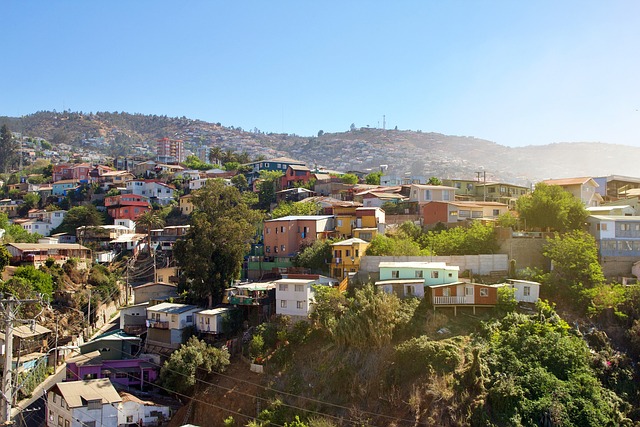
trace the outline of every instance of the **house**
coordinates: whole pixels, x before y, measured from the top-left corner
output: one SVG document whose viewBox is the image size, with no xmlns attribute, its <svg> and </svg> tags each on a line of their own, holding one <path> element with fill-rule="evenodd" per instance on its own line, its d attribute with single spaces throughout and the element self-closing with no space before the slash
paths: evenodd
<svg viewBox="0 0 640 427">
<path fill-rule="evenodd" d="M 579 177 L 577 178 L 553 179 L 541 181 L 547 185 L 556 185 L 562 187 L 564 190 L 569 192 L 587 207 L 593 207 L 598 206 L 603 202 L 603 198 L 597 191 L 599 185 L 593 178 L 587 177 Z"/>
<path fill-rule="evenodd" d="M 190 328 L 194 326 L 194 313 L 201 310 L 198 306 L 164 302 L 147 308 L 147 318 L 148 324 L 146 346 L 148 349 L 152 347 L 158 348 L 158 351 L 171 351 L 176 349 L 181 345 L 187 341 Z"/>
<path fill-rule="evenodd" d="M 152 300 L 164 300 L 173 297 L 177 297 L 177 285 L 163 282 L 150 282 L 135 287 L 133 288 L 134 302 L 136 305 L 149 302 Z"/>
<path fill-rule="evenodd" d="M 2 199 L 0 202 L 0 213 L 6 214 L 10 218 L 19 216 L 18 211 L 24 202 L 22 200 Z"/>
<path fill-rule="evenodd" d="M 186 216 L 191 215 L 194 209 L 194 204 L 193 206 L 192 199 L 193 195 L 191 194 L 186 194 L 188 195 L 181 196 L 179 199 L 179 207 L 181 214 Z"/>
<path fill-rule="evenodd" d="M 29 220 L 21 223 L 22 228 L 31 233 L 37 233 L 46 237 L 50 235 L 52 230 L 60 226 L 67 212 L 64 210 L 48 211 L 44 210 L 33 210 L 28 213 Z"/>
<path fill-rule="evenodd" d="M 12 265 L 32 265 L 37 268 L 49 259 L 53 259 L 57 264 L 61 265 L 71 258 L 76 258 L 78 262 L 77 268 L 83 269 L 92 263 L 91 250 L 79 244 L 64 244 L 60 243 L 56 244 L 26 243 L 7 243 L 5 246 L 11 255 L 11 261 Z"/>
<path fill-rule="evenodd" d="M 104 333 L 81 345 L 80 350 L 81 354 L 87 354 L 98 350 L 103 360 L 112 360 L 131 359 L 135 358 L 141 348 L 141 341 L 140 337 L 127 334 L 119 329 L 113 331 Z"/>
<path fill-rule="evenodd" d="M 640 178 L 615 175 L 608 175 L 610 176 L 594 177 L 593 180 L 600 186 L 595 190 L 607 201 L 613 201 L 626 198 L 630 196 L 630 190 L 636 190 L 640 189 Z"/>
<path fill-rule="evenodd" d="M 413 184 L 410 186 L 409 201 L 418 203 L 420 205 L 436 201 L 446 201 L 444 202 L 454 201 L 456 188 L 442 185 L 433 185 Z"/>
<path fill-rule="evenodd" d="M 466 201 L 457 201 L 453 202 L 432 202 L 422 206 L 422 225 L 431 225 L 439 223 L 448 224 L 454 224 L 465 221 L 474 219 L 495 220 L 501 215 L 508 212 L 508 205 L 496 202 Z"/>
<path fill-rule="evenodd" d="M 280 157 L 252 162 L 242 165 L 252 168 L 246 175 L 249 185 L 252 185 L 254 181 L 258 179 L 261 171 L 277 171 L 286 172 L 287 168 L 292 165 L 305 166 L 304 162 L 284 157 Z"/>
<path fill-rule="evenodd" d="M 287 216 L 280 218 L 265 221 L 263 229 L 265 255 L 276 257 L 292 257 L 299 251 L 303 241 L 312 242 L 318 239 L 325 239 L 334 233 L 334 218 L 330 215 L 310 215 L 308 216 Z"/>
<path fill-rule="evenodd" d="M 282 201 L 293 202 L 297 202 L 302 201 L 306 199 L 315 195 L 315 192 L 302 187 L 293 187 L 295 188 L 290 188 L 276 192 L 276 199 L 278 202 Z"/>
<path fill-rule="evenodd" d="M 195 326 L 198 333 L 205 334 L 209 334 L 215 336 L 222 334 L 224 331 L 223 323 L 225 318 L 231 316 L 235 309 L 228 307 L 223 307 L 221 308 L 216 308 L 199 311 L 195 313 Z"/>
<path fill-rule="evenodd" d="M 288 189 L 305 184 L 308 184 L 311 179 L 311 172 L 309 168 L 303 165 L 290 164 L 286 169 L 283 175 L 280 180 L 280 189 Z"/>
<path fill-rule="evenodd" d="M 118 426 L 155 426 L 164 425 L 171 417 L 171 409 L 169 406 L 155 403 L 151 401 L 143 400 L 129 393 L 121 391 L 119 394 L 123 401 L 118 406 Z"/>
<path fill-rule="evenodd" d="M 276 285 L 276 314 L 289 316 L 294 320 L 306 320 L 313 307 L 315 290 L 314 292 L 314 287 L 319 285 L 324 286 L 333 286 L 338 284 L 337 280 L 329 278 L 325 276 L 317 275 L 290 274 L 286 277 L 272 282 Z"/>
<path fill-rule="evenodd" d="M 620 216 L 635 216 L 637 212 L 635 208 L 630 205 L 625 204 L 615 205 L 605 204 L 600 206 L 594 207 L 590 207 L 586 208 L 587 212 L 591 215 Z"/>
<path fill-rule="evenodd" d="M 133 359 L 104 359 L 98 350 L 76 356 L 66 361 L 66 381 L 72 381 L 98 379 L 109 378 L 113 384 L 117 384 L 123 387 L 134 387 L 142 389 L 146 384 L 155 382 L 158 376 L 158 368 L 148 359 L 133 358 Z"/>
<path fill-rule="evenodd" d="M 123 401 L 108 378 L 62 382 L 56 384 L 47 390 L 46 412 L 47 426 L 82 427 L 118 427 L 118 404 Z"/>
<path fill-rule="evenodd" d="M 421 298 L 426 294 L 424 288 L 428 286 L 454 283 L 458 282 L 459 266 L 449 266 L 442 262 L 380 262 L 379 266 L 380 280 L 374 284 L 380 287 L 384 292 L 393 293 L 402 298 L 406 297 L 415 296 Z"/>
<path fill-rule="evenodd" d="M 586 220 L 589 225 L 588 232 L 595 238 L 601 265 L 604 273 L 606 277 L 627 276 L 631 270 L 633 264 L 640 256 L 640 216 L 590 215 Z"/>
<path fill-rule="evenodd" d="M 361 258 L 364 256 L 369 243 L 359 238 L 353 238 L 341 241 L 332 244 L 333 258 L 332 263 L 332 273 L 333 277 L 340 279 L 348 278 L 349 273 L 354 273 L 358 271 Z"/>
<path fill-rule="evenodd" d="M 539 295 L 540 283 L 538 282 L 524 280 L 514 279 L 507 279 L 505 283 L 497 285 L 498 287 L 503 286 L 507 286 L 514 289 L 514 294 L 515 300 L 519 302 L 531 303 L 535 303 L 539 300 Z"/>
<path fill-rule="evenodd" d="M 502 182 L 480 180 L 478 179 L 442 179 L 443 185 L 451 186 L 456 188 L 456 199 L 468 201 L 489 201 L 498 202 L 506 204 L 512 208 L 515 207 L 515 201 L 522 196 L 530 193 L 530 187 Z"/>
<path fill-rule="evenodd" d="M 154 229 L 150 231 L 150 238 L 152 247 L 157 249 L 155 250 L 171 251 L 176 241 L 184 239 L 190 228 L 190 225 L 181 225 L 177 226 L 167 226 L 161 229 Z"/>
<path fill-rule="evenodd" d="M 55 183 L 65 180 L 71 180 L 71 181 L 88 183 L 90 179 L 90 173 L 93 168 L 87 163 L 82 163 L 78 164 L 61 164 L 53 165 L 52 172 L 52 181 Z"/>
<path fill-rule="evenodd" d="M 107 209 L 108 214 L 113 218 L 118 219 L 128 219 L 134 221 L 138 219 L 142 214 L 151 210 L 151 206 L 149 202 L 149 198 L 144 196 L 132 194 L 122 194 L 118 195 L 105 197 L 104 204 Z"/>
<path fill-rule="evenodd" d="M 246 318 L 250 320 L 250 324 L 258 324 L 268 320 L 275 313 L 276 287 L 272 282 L 255 282 L 239 284 L 226 289 L 223 298 L 223 303 L 232 305 L 237 308 L 243 310 Z"/>
<path fill-rule="evenodd" d="M 471 307 L 474 315 L 477 307 L 488 308 L 493 307 L 498 303 L 497 291 L 498 287 L 490 285 L 474 283 L 458 282 L 456 283 L 433 285 L 429 285 L 425 287 L 425 297 L 429 298 L 434 310 L 437 308 L 453 308 L 454 315 L 457 315 L 457 309 L 463 307 Z"/>
<path fill-rule="evenodd" d="M 139 336 L 146 331 L 146 327 L 147 307 L 149 306 L 149 302 L 142 303 L 120 307 L 119 328 L 129 335 Z"/>
<path fill-rule="evenodd" d="M 11 366 L 19 372 L 25 372 L 34 368 L 43 357 L 46 363 L 46 360 L 49 349 L 49 341 L 52 337 L 52 331 L 41 325 L 35 323 L 32 325 L 21 325 L 13 328 L 12 353 L 13 362 Z M 5 352 L 4 332 L 0 337 L 1 348 L 0 354 L 4 356 Z M 4 358 L 1 358 L 0 365 L 4 366 Z"/>
<path fill-rule="evenodd" d="M 175 187 L 158 180 L 131 180 L 126 183 L 126 190 L 128 194 L 132 194 L 149 198 L 150 203 L 156 203 L 160 205 L 167 205 L 174 199 L 175 193 Z"/>
<path fill-rule="evenodd" d="M 135 175 L 130 172 L 126 171 L 108 171 L 103 173 L 99 176 L 93 178 L 94 182 L 101 184 L 102 188 L 106 189 L 115 188 L 122 188 L 126 186 L 126 182 L 135 179 Z"/>
<path fill-rule="evenodd" d="M 427 176 L 421 175 L 413 175 L 407 172 L 403 174 L 391 171 L 385 171 L 380 178 L 380 186 L 395 186 L 415 184 L 425 184 L 428 180 Z"/>
<path fill-rule="evenodd" d="M 76 189 L 79 185 L 79 181 L 74 179 L 70 179 L 66 180 L 62 180 L 52 183 L 52 195 L 61 197 L 66 195 L 68 191 Z"/>
</svg>

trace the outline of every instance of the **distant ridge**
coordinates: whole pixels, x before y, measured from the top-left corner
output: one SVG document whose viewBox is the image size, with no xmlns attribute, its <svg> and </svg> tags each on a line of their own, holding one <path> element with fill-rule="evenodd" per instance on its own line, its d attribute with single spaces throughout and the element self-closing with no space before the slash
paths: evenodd
<svg viewBox="0 0 640 427">
<path fill-rule="evenodd" d="M 256 129 L 250 131 L 205 121 L 154 115 L 131 114 L 122 112 L 102 112 L 92 113 L 43 111 L 18 118 L 0 117 L 0 124 L 7 122 L 13 132 L 22 132 L 25 136 L 42 137 L 54 143 L 80 144 L 82 139 L 102 136 L 111 144 L 113 153 L 125 154 L 129 145 L 146 141 L 153 144 L 157 138 L 167 137 L 183 139 L 190 150 L 205 145 L 248 152 L 252 158 L 262 154 L 266 158 L 284 156 L 304 161 L 311 166 L 317 165 L 339 170 L 377 170 L 381 164 L 388 165 L 390 170 L 443 178 L 475 178 L 478 171 L 486 171 L 488 180 L 500 180 L 527 185 L 543 179 L 582 176 L 622 175 L 639 176 L 637 161 L 640 157 L 640 148 L 613 144 L 587 142 L 557 143 L 537 146 L 509 147 L 478 138 L 416 131 L 363 128 L 337 133 L 323 133 L 316 137 L 303 137 L 286 134 L 264 133 Z"/>
</svg>

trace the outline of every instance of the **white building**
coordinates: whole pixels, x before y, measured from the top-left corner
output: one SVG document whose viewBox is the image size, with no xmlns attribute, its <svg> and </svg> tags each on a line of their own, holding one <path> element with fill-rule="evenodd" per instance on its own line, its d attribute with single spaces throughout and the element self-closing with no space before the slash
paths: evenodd
<svg viewBox="0 0 640 427">
<path fill-rule="evenodd" d="M 133 180 L 126 183 L 126 188 L 128 193 L 149 198 L 150 203 L 157 203 L 161 205 L 167 205 L 174 199 L 175 193 L 175 188 L 160 181 L 152 180 Z"/>
<path fill-rule="evenodd" d="M 188 327 L 194 326 L 194 313 L 201 310 L 198 306 L 172 303 L 161 303 L 147 308 L 147 319 L 148 325 L 146 346 L 150 345 L 176 349 L 187 340 L 185 333 Z"/>
<path fill-rule="evenodd" d="M 135 396 L 125 392 L 121 392 L 120 395 L 122 400 L 118 405 L 118 426 L 125 426 L 133 425 L 142 426 L 152 426 L 159 425 L 163 422 L 169 420 L 171 416 L 171 412 L 168 406 L 161 405 L 148 401 L 144 401 Z"/>
<path fill-rule="evenodd" d="M 67 211 L 63 210 L 50 211 L 40 210 L 29 212 L 27 221 L 21 223 L 22 228 L 31 234 L 36 233 L 46 236 L 50 235 L 52 230 L 60 226 L 63 221 Z"/>
<path fill-rule="evenodd" d="M 333 286 L 338 284 L 337 280 L 327 277 L 319 275 L 289 275 L 289 277 L 277 280 L 273 282 L 276 286 L 276 314 L 289 316 L 296 320 L 300 320 L 307 319 L 312 307 L 314 300 L 314 291 L 313 287 L 317 285 Z"/>
<path fill-rule="evenodd" d="M 531 281 L 514 279 L 507 279 L 503 286 L 508 286 L 515 290 L 514 295 L 515 299 L 519 302 L 535 303 L 539 300 L 539 295 L 540 283 Z"/>
<path fill-rule="evenodd" d="M 62 382 L 56 384 L 47 391 L 47 427 L 118 427 L 119 423 L 118 405 L 122 400 L 108 378 L 78 381 Z"/>
<path fill-rule="evenodd" d="M 217 335 L 223 333 L 223 323 L 224 317 L 230 315 L 233 309 L 226 307 L 218 308 L 203 310 L 195 313 L 195 322 L 196 330 L 201 333 L 205 333 Z"/>
</svg>

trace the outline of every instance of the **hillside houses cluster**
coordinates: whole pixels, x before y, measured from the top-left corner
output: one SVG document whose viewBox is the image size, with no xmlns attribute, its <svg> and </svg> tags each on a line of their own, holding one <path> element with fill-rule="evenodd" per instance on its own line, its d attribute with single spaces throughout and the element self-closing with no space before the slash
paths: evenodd
<svg viewBox="0 0 640 427">
<path fill-rule="evenodd" d="M 144 390 L 158 378 L 160 363 L 194 334 L 211 343 L 227 337 L 228 326 L 234 322 L 253 326 L 280 314 L 296 320 L 308 319 L 314 305 L 314 296 L 318 286 L 332 286 L 343 290 L 358 273 L 371 240 L 407 220 L 424 228 L 465 226 L 474 221 L 493 222 L 514 208 L 518 198 L 527 196 L 533 189 L 520 185 L 476 179 L 442 179 L 436 186 L 423 176 L 383 171 L 379 184 L 365 184 L 363 172 L 347 171 L 361 177 L 357 184 L 345 183 L 335 171 L 316 168 L 294 159 L 278 157 L 246 163 L 243 168 L 249 188 L 256 190 L 261 171 L 282 171 L 272 204 L 282 201 L 314 203 L 319 209 L 315 215 L 291 215 L 265 220 L 242 266 L 242 279 L 226 288 L 222 304 L 215 307 L 202 307 L 181 303 L 176 286 L 180 272 L 172 256 L 174 244 L 189 232 L 188 217 L 194 213 L 193 195 L 211 179 L 220 179 L 230 186 L 235 173 L 216 168 L 204 171 L 188 169 L 176 161 L 184 157 L 184 147 L 163 144 L 163 153 L 152 160 L 125 159 L 110 166 L 95 162 L 71 163 L 63 160 L 53 166 L 49 182 L 31 185 L 26 178 L 10 185 L 10 196 L 0 201 L 0 211 L 8 216 L 11 223 L 43 237 L 38 243 L 5 243 L 13 266 L 28 265 L 39 266 L 52 260 L 63 265 L 68 259 L 77 259 L 79 269 L 95 262 L 109 264 L 122 254 L 130 255 L 132 270 L 153 272 L 126 280 L 127 305 L 120 308 L 119 330 L 99 335 L 79 347 L 79 354 L 67 359 L 67 379 L 47 390 L 47 418 L 50 425 L 88 425 L 99 419 L 98 425 L 160 425 L 172 415 L 169 406 L 139 398 L 123 390 Z M 497 305 L 499 288 L 511 287 L 518 302 L 536 303 L 541 288 L 537 282 L 500 278 L 491 284 L 475 282 L 472 275 L 463 275 L 459 265 L 424 259 L 419 261 L 388 258 L 377 263 L 375 287 L 403 298 L 424 298 L 434 310 L 448 310 L 456 315 L 463 309 L 471 313 Z M 543 181 L 560 186 L 582 201 L 589 212 L 588 230 L 596 239 L 602 263 L 611 265 L 611 275 L 628 275 L 640 255 L 640 178 L 615 176 L 583 177 Z M 109 216 L 111 224 L 79 228 L 73 233 L 56 233 L 71 206 L 92 203 Z M 332 239 L 328 275 L 294 267 L 293 259 L 303 248 L 317 240 Z M 168 206 L 175 208 L 177 222 L 149 230 L 135 224 L 142 214 Z M 42 327 L 23 332 L 21 339 L 42 343 L 51 331 Z M 25 363 L 48 354 L 50 348 L 28 346 L 32 359 L 26 354 L 14 355 Z M 27 193 L 39 193 L 41 202 L 36 208 L 22 209 Z M 71 201 L 67 209 L 49 207 Z"/>
</svg>

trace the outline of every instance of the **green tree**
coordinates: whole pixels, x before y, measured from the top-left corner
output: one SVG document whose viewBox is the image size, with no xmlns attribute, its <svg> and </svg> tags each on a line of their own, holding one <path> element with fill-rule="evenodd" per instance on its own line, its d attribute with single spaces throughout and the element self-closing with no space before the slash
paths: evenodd
<svg viewBox="0 0 640 427">
<path fill-rule="evenodd" d="M 518 198 L 516 204 L 516 208 L 520 217 L 525 223 L 527 228 L 533 228 L 550 229 L 562 232 L 569 230 L 576 230 L 582 228 L 586 219 L 588 214 L 581 201 L 565 190 L 558 186 L 539 183 L 531 194 Z"/>
<path fill-rule="evenodd" d="M 197 378 L 201 378 L 203 374 L 209 374 L 213 372 L 223 372 L 230 363 L 228 350 L 224 349 L 219 349 L 209 345 L 195 337 L 191 337 L 188 341 L 177 350 L 172 353 L 170 358 L 166 361 L 161 369 L 159 378 L 162 385 L 168 389 L 180 394 L 188 394 L 196 383 Z"/>
<path fill-rule="evenodd" d="M 190 291 L 197 299 L 208 299 L 209 306 L 221 302 L 224 290 L 234 279 L 238 278 L 244 256 L 250 248 L 250 243 L 256 234 L 256 226 L 262 219 L 262 214 L 247 207 L 241 194 L 235 187 L 227 186 L 220 180 L 209 180 L 203 188 L 193 193 L 192 202 L 195 208 L 190 218 L 190 228 L 185 238 L 175 243 L 174 252 L 183 272 Z"/>
<path fill-rule="evenodd" d="M 417 243 L 411 239 L 403 236 L 396 236 L 392 237 L 383 235 L 376 235 L 371 241 L 366 251 L 366 255 L 371 256 L 412 256 L 429 255 L 428 249 L 423 251 Z"/>
<path fill-rule="evenodd" d="M 13 277 L 18 279 L 22 279 L 28 283 L 33 291 L 41 294 L 50 300 L 53 292 L 53 277 L 49 274 L 37 269 L 32 266 L 23 266 L 17 268 Z"/>
<path fill-rule="evenodd" d="M 4 268 L 10 264 L 11 255 L 10 254 L 4 245 L 0 245 L 0 277 L 4 269 Z"/>
<path fill-rule="evenodd" d="M 103 224 L 103 218 L 102 216 L 93 205 L 84 205 L 71 208 L 66 214 L 61 225 L 54 230 L 51 234 L 60 233 L 70 233 L 75 234 L 78 227 L 84 226 L 89 227 L 99 226 Z"/>
<path fill-rule="evenodd" d="M 382 177 L 382 172 L 380 171 L 376 171 L 378 172 L 373 172 L 369 174 L 365 177 L 365 180 L 366 184 L 371 185 L 380 185 L 381 175 Z"/>
<path fill-rule="evenodd" d="M 197 170 L 205 170 L 212 169 L 213 165 L 202 161 L 195 155 L 189 155 L 185 161 L 184 164 L 187 168 Z"/>
<path fill-rule="evenodd" d="M 516 229 L 518 221 L 516 216 L 511 212 L 506 212 L 498 216 L 496 223 L 498 226 L 506 228 Z"/>
<path fill-rule="evenodd" d="M 358 183 L 358 178 L 355 174 L 351 174 L 347 173 L 340 176 L 342 183 L 347 184 L 354 185 Z"/>
<path fill-rule="evenodd" d="M 320 208 L 316 203 L 310 202 L 305 202 L 304 200 L 299 202 L 290 202 L 282 201 L 272 210 L 271 215 L 272 219 L 280 218 L 285 216 L 294 215 L 315 215 L 319 212 Z"/>
<path fill-rule="evenodd" d="M 427 183 L 429 185 L 435 185 L 439 186 L 442 185 L 442 181 L 438 178 L 434 176 L 430 177 Z"/>
<path fill-rule="evenodd" d="M 597 248 L 595 240 L 591 235 L 585 232 L 576 230 L 563 234 L 557 234 L 552 238 L 548 238 L 543 248 L 543 255 L 552 262 L 553 268 L 550 273 L 548 281 L 552 289 L 565 295 L 567 291 L 577 292 L 603 284 L 605 280 L 598 258 Z M 574 292 L 572 296 L 577 296 Z"/>
<path fill-rule="evenodd" d="M 13 136 L 7 125 L 3 124 L 0 128 L 0 171 L 7 173 L 13 165 L 18 154 L 18 144 L 13 138 Z"/>
<path fill-rule="evenodd" d="M 479 222 L 474 222 L 468 227 L 454 227 L 450 229 L 437 232 L 432 231 L 422 235 L 419 239 L 419 243 L 422 248 L 432 250 L 434 254 L 441 255 L 467 255 L 488 254 L 495 253 L 499 248 L 494 226 L 489 224 L 485 225 Z"/>
<path fill-rule="evenodd" d="M 231 178 L 231 182 L 240 192 L 244 192 L 248 190 L 248 182 L 246 177 L 242 174 L 237 174 Z"/>
<path fill-rule="evenodd" d="M 310 244 L 303 244 L 300 250 L 292 260 L 293 264 L 299 267 L 308 268 L 315 271 L 321 271 L 327 273 L 328 271 L 332 256 L 331 240 L 316 240 Z"/>
<path fill-rule="evenodd" d="M 280 171 L 268 171 L 264 170 L 260 172 L 258 186 L 258 195 L 259 203 L 258 205 L 260 209 L 269 210 L 271 203 L 276 202 L 276 193 L 280 179 L 284 174 Z"/>
</svg>

